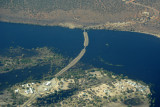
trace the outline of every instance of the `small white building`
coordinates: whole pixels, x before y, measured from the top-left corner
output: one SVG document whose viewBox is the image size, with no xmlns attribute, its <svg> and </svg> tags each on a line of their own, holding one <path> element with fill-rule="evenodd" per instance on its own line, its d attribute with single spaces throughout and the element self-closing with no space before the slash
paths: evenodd
<svg viewBox="0 0 160 107">
<path fill-rule="evenodd" d="M 29 87 L 29 84 L 26 84 L 27 87 Z"/>
<path fill-rule="evenodd" d="M 32 88 L 29 88 L 30 93 L 33 94 L 34 93 Z"/>
<path fill-rule="evenodd" d="M 150 14 L 151 13 L 144 11 L 146 12 L 141 13 L 144 15 L 149 16 Z"/>
<path fill-rule="evenodd" d="M 49 89 L 45 88 L 44 91 L 47 91 Z"/>
<path fill-rule="evenodd" d="M 51 81 L 49 81 L 44 85 L 48 86 L 51 85 Z"/>
<path fill-rule="evenodd" d="M 17 89 L 16 88 L 15 93 L 18 93 L 19 91 L 19 89 Z"/>
</svg>

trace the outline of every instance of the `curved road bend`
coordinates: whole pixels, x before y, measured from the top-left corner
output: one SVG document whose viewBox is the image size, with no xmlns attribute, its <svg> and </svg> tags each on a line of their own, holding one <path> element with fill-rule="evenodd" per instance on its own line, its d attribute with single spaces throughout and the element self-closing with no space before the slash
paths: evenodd
<svg viewBox="0 0 160 107">
<path fill-rule="evenodd" d="M 151 19 L 153 20 L 157 19 L 159 16 L 159 11 L 156 9 L 152 7 L 144 5 L 134 1 L 129 2 L 132 3 L 134 5 L 140 6 L 153 10 L 154 14 L 155 14 L 155 18 Z"/>
<path fill-rule="evenodd" d="M 55 75 L 55 77 L 57 77 L 61 75 L 61 74 L 65 72 L 77 63 L 84 55 L 86 51 L 86 47 L 88 46 L 89 42 L 88 33 L 84 30 L 83 34 L 84 36 L 84 47 L 76 58 L 72 61 L 64 68 Z M 28 104 L 31 104 L 37 97 L 38 99 L 39 94 L 40 95 L 38 91 L 36 93 L 32 94 L 32 95 L 29 100 L 28 100 L 22 105 L 20 106 L 22 107 L 26 107 L 30 105 Z M 54 78 L 51 80 L 50 80 L 51 82 Z M 53 88 L 52 86 L 51 88 Z"/>
</svg>

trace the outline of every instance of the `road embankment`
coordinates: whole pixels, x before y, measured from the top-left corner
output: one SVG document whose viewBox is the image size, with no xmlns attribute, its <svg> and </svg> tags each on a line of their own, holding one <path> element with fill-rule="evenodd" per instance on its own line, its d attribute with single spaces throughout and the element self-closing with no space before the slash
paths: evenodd
<svg viewBox="0 0 160 107">
<path fill-rule="evenodd" d="M 57 77 L 61 75 L 76 64 L 84 55 L 86 51 L 86 48 L 88 45 L 89 44 L 88 33 L 84 30 L 83 34 L 84 38 L 84 47 L 76 58 L 73 60 L 64 68 L 55 75 L 55 77 Z M 37 98 L 38 98 L 40 90 L 36 90 L 38 91 L 34 93 L 30 98 L 30 99 L 25 102 L 21 107 L 25 107 L 28 106 L 33 103 L 33 101 Z M 51 82 L 54 78 L 51 80 L 50 80 Z M 41 86 L 42 85 L 38 86 L 41 87 Z M 37 89 L 39 89 L 38 87 Z"/>
</svg>

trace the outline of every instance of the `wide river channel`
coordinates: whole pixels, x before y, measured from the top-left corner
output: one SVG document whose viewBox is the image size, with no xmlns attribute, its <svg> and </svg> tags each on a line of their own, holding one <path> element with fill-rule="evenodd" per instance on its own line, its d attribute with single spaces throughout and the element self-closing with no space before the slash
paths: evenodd
<svg viewBox="0 0 160 107">
<path fill-rule="evenodd" d="M 156 107 L 159 107 L 160 103 L 158 100 L 160 100 L 160 43 L 160 39 L 156 37 L 150 35 L 130 32 L 113 31 L 103 30 L 88 30 L 89 41 L 89 45 L 86 50 L 86 53 L 80 61 L 86 64 L 93 65 L 94 67 L 103 68 L 110 71 L 114 72 L 116 74 L 122 74 L 132 79 L 145 81 L 144 82 L 153 84 L 152 90 L 156 92 L 152 96 L 156 98 Z M 61 54 L 67 57 L 71 57 L 73 58 L 77 56 L 83 47 L 84 38 L 83 37 L 83 30 L 77 29 L 71 29 L 59 27 L 51 27 L 21 24 L 5 23 L 0 22 L 0 54 L 2 54 L 4 49 L 11 47 L 16 47 L 18 46 L 29 49 L 39 47 L 52 47 L 56 49 Z M 25 75 L 22 75 L 22 78 L 20 79 L 15 78 L 16 73 L 12 72 L 4 74 L 0 74 L 0 81 L 2 84 L 6 82 L 9 84 L 14 84 L 23 81 Z"/>
</svg>

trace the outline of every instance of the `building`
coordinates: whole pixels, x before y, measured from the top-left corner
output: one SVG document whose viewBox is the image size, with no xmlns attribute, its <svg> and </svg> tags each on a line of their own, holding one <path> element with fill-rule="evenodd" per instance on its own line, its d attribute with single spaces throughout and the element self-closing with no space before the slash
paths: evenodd
<svg viewBox="0 0 160 107">
<path fill-rule="evenodd" d="M 45 88 L 44 91 L 47 91 L 49 89 Z"/>
<path fill-rule="evenodd" d="M 49 81 L 44 85 L 48 86 L 51 85 L 51 82 Z"/>
<path fill-rule="evenodd" d="M 19 89 L 15 90 L 15 93 L 18 93 L 19 91 Z"/>
<path fill-rule="evenodd" d="M 29 87 L 29 84 L 26 84 L 27 87 Z"/>
<path fill-rule="evenodd" d="M 29 88 L 30 93 L 33 94 L 34 93 L 32 88 Z"/>
</svg>

